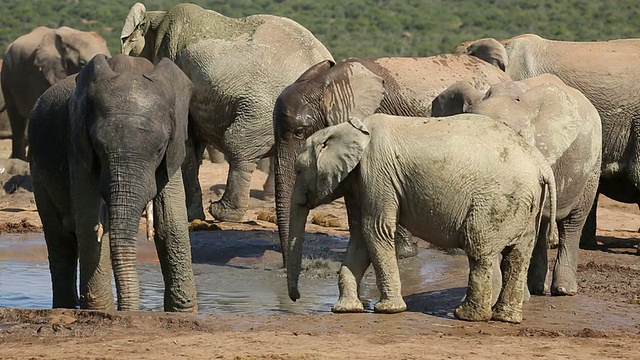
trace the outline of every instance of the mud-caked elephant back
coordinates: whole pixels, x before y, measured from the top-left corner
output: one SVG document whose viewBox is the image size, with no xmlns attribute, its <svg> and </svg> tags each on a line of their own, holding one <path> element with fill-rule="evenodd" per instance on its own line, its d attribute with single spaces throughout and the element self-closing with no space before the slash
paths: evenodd
<svg viewBox="0 0 640 360">
<path fill-rule="evenodd" d="M 326 120 L 326 125 L 329 126 L 346 122 L 350 117 L 359 118 L 364 118 L 375 113 L 380 106 L 385 94 L 384 82 L 383 78 L 373 73 L 363 65 L 356 61 L 346 61 L 340 63 L 331 69 L 327 74 L 324 90 L 321 103 L 322 112 Z"/>
</svg>

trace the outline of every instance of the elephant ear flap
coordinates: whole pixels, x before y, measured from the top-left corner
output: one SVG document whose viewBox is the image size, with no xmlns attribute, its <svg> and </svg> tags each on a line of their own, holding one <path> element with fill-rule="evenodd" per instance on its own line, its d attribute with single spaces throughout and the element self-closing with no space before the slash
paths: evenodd
<svg viewBox="0 0 640 360">
<path fill-rule="evenodd" d="M 370 115 L 374 114 L 380 106 L 385 94 L 383 78 L 375 74 L 358 62 L 347 62 L 344 71 L 337 72 L 329 81 L 324 91 L 322 103 L 322 109 L 326 119 L 328 126 L 346 122 L 349 118 L 353 117 L 363 119 Z"/>
<path fill-rule="evenodd" d="M 484 94 L 467 81 L 459 81 L 445 90 L 432 101 L 432 117 L 438 117 L 449 116 L 466 112 L 471 107 L 483 98 Z"/>
<path fill-rule="evenodd" d="M 300 76 L 296 81 L 296 83 L 307 81 L 325 72 L 336 64 L 331 60 L 324 60 L 312 66 L 308 69 L 302 74 Z"/>
<path fill-rule="evenodd" d="M 75 79 L 76 85 L 74 92 L 70 95 L 69 104 L 70 128 L 72 148 L 76 158 L 80 160 L 85 168 L 91 172 L 94 165 L 94 155 L 89 135 L 89 129 L 87 123 L 91 105 L 89 99 L 90 87 L 96 82 L 107 80 L 117 75 L 108 64 L 106 55 L 102 54 L 98 54 L 79 72 Z"/>
<path fill-rule="evenodd" d="M 145 18 L 146 12 L 146 8 L 144 4 L 140 3 L 135 3 L 131 8 L 125 20 L 121 33 L 120 37 L 122 42 L 130 36 L 132 35 L 135 30 L 142 22 Z"/>
<path fill-rule="evenodd" d="M 329 127 L 318 132 L 318 137 L 314 133 L 312 142 L 316 151 L 317 185 L 318 201 L 334 193 L 338 186 L 355 168 L 359 164 L 364 152 L 370 141 L 370 132 L 360 120 L 356 118 L 352 118 L 348 122 Z"/>
<path fill-rule="evenodd" d="M 535 87 L 523 95 L 522 101 L 526 103 L 528 97 L 538 100 L 539 107 L 536 118 L 533 119 L 533 132 L 535 135 L 535 144 L 550 164 L 553 165 L 557 160 L 573 143 L 579 134 L 581 126 L 581 119 L 577 101 L 560 87 L 554 84 L 547 83 Z"/>
<path fill-rule="evenodd" d="M 468 45 L 465 53 L 479 58 L 499 68 L 505 72 L 508 65 L 508 56 L 505 47 L 495 39 L 491 38 L 486 38 L 475 41 Z"/>
<path fill-rule="evenodd" d="M 194 86 L 190 80 L 178 66 L 174 62 L 167 58 L 163 58 L 156 67 L 155 72 L 167 78 L 169 83 L 173 88 L 175 99 L 173 111 L 173 129 L 165 154 L 165 158 L 167 181 L 174 173 L 180 169 L 186 155 L 186 141 L 188 137 L 188 127 L 189 105 Z"/>
<path fill-rule="evenodd" d="M 35 51 L 34 65 L 39 68 L 46 80 L 47 80 L 51 86 L 60 80 L 64 79 L 67 75 L 61 54 L 64 52 L 64 46 L 61 37 L 53 31 L 51 31 L 45 34 Z"/>
</svg>

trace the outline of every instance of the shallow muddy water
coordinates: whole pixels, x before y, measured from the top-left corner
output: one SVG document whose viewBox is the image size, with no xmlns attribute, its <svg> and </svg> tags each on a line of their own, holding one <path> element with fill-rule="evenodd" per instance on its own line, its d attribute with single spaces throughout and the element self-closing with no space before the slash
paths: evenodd
<svg viewBox="0 0 640 360">
<path fill-rule="evenodd" d="M 281 267 L 281 256 L 276 233 L 272 231 L 248 231 L 227 230 L 191 233 L 194 272 L 198 294 L 198 305 L 201 313 L 227 314 L 232 313 L 255 314 L 310 313 L 329 312 L 332 304 L 337 300 L 338 294 L 336 273 L 347 243 L 347 238 L 317 234 L 309 234 L 305 247 L 304 271 L 300 279 L 300 290 L 302 298 L 295 303 L 290 300 L 287 293 L 285 272 Z M 0 236 L 0 307 L 47 308 L 51 307 L 51 292 L 49 271 L 43 233 L 31 234 L 7 234 Z M 466 281 L 466 258 L 459 256 L 450 256 L 435 250 L 421 249 L 417 258 L 402 260 L 403 290 L 413 293 L 432 290 L 436 292 L 451 287 L 451 279 L 458 283 Z M 141 300 L 143 310 L 162 310 L 163 284 L 160 268 L 153 244 L 143 240 L 138 240 L 138 268 L 141 285 Z M 367 306 L 372 307 L 379 295 L 376 288 L 374 275 L 370 269 L 363 281 L 362 292 Z M 464 292 L 457 291 L 440 294 L 440 298 L 458 303 Z M 411 297 L 407 297 L 407 303 L 411 305 Z"/>
</svg>

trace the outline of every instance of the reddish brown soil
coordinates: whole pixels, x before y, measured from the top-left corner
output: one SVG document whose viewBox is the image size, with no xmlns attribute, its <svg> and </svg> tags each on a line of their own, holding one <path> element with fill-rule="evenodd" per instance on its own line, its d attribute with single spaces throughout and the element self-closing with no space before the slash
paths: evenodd
<svg viewBox="0 0 640 360">
<path fill-rule="evenodd" d="M 603 197 L 600 203 L 598 234 L 602 248 L 590 251 L 581 250 L 579 273 L 580 294 L 572 297 L 534 297 L 524 306 L 524 321 L 519 326 L 494 322 L 470 323 L 456 320 L 450 315 L 465 289 L 444 284 L 441 291 L 415 294 L 412 288 L 404 289 L 409 308 L 407 312 L 395 315 L 361 314 L 336 315 L 332 314 L 267 316 L 170 314 L 166 313 L 123 313 L 109 314 L 88 311 L 54 310 L 0 309 L 0 359 L 46 358 L 51 359 L 152 359 L 181 357 L 195 359 L 418 359 L 432 358 L 473 359 L 483 358 L 502 359 L 566 358 L 595 359 L 615 358 L 640 359 L 640 257 L 634 254 L 639 240 L 640 215 L 637 206 L 616 203 Z M 14 231 L 40 231 L 40 223 L 30 192 L 20 191 L 0 198 L 0 233 Z M 269 219 L 273 204 L 258 200 L 266 174 L 256 173 L 252 186 L 252 201 L 244 223 L 216 223 L 223 229 L 275 229 L 275 224 L 256 218 Z M 206 203 L 218 197 L 226 176 L 226 166 L 205 163 L 200 173 Z M 339 228 L 327 228 L 309 223 L 306 231 L 346 235 L 346 216 L 342 202 L 319 208 L 311 214 L 336 214 Z M 464 280 L 465 268 L 454 275 Z M 7 141 L 0 141 L 0 149 L 6 149 Z"/>
</svg>

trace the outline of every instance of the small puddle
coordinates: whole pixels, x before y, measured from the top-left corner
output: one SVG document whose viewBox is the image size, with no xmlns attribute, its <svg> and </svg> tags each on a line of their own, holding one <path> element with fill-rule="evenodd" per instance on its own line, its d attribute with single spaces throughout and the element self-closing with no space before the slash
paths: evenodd
<svg viewBox="0 0 640 360">
<path fill-rule="evenodd" d="M 347 238 L 318 234 L 308 234 L 305 246 L 305 255 L 313 260 L 306 259 L 302 265 L 308 268 L 301 276 L 299 286 L 302 298 L 294 303 L 288 297 L 285 272 L 282 268 L 277 233 L 273 231 L 227 231 L 191 232 L 194 274 L 198 291 L 198 305 L 201 313 L 263 315 L 289 313 L 327 313 L 338 298 L 337 274 L 347 243 Z M 5 234 L 0 236 L 0 307 L 51 308 L 51 289 L 47 255 L 43 234 Z M 425 285 L 436 286 L 444 280 L 444 271 L 451 265 L 447 255 L 427 249 L 421 249 L 419 256 L 413 259 L 404 259 L 402 265 L 403 289 L 421 288 L 423 292 Z M 141 285 L 142 310 L 161 311 L 163 306 L 163 280 L 153 244 L 144 240 L 138 240 L 138 268 Z M 362 293 L 365 303 L 370 309 L 379 295 L 370 269 L 363 280 Z"/>
</svg>

